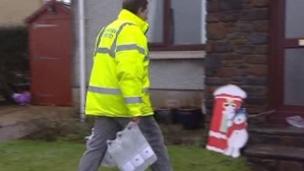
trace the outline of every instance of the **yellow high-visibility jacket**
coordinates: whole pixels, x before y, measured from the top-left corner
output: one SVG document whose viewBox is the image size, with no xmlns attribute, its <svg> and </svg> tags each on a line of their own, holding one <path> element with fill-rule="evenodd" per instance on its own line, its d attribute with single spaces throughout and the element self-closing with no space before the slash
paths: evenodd
<svg viewBox="0 0 304 171">
<path fill-rule="evenodd" d="M 149 74 L 149 63 L 147 41 L 145 34 L 148 29 L 148 23 L 129 11 L 123 9 L 120 13 L 117 19 L 101 30 L 96 40 L 96 47 L 91 75 L 87 93 L 86 106 L 86 115 L 116 117 L 132 117 L 153 115 L 153 111 L 151 106 L 150 97 L 148 90 L 150 85 Z"/>
</svg>

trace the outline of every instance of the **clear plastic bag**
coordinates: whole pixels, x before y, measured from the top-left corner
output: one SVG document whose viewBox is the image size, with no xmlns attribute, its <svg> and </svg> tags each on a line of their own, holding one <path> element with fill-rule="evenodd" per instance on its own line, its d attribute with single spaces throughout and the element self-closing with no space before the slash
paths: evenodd
<svg viewBox="0 0 304 171">
<path fill-rule="evenodd" d="M 101 165 L 108 166 L 112 166 L 116 165 L 121 171 L 143 171 L 147 168 L 157 160 L 157 158 L 153 150 L 150 145 L 145 138 L 139 128 L 137 124 L 133 122 L 130 122 L 125 129 L 117 133 L 116 139 L 107 141 L 107 146 L 108 146 L 106 154 L 104 159 Z"/>
</svg>

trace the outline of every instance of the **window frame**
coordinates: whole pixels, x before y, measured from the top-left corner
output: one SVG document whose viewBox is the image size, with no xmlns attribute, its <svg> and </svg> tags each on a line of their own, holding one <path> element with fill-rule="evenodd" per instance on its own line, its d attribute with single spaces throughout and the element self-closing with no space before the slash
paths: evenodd
<svg viewBox="0 0 304 171">
<path fill-rule="evenodd" d="M 185 51 L 187 50 L 192 51 L 196 51 L 205 50 L 205 48 L 206 44 L 202 43 L 203 44 L 174 44 L 173 41 L 173 35 L 172 31 L 174 26 L 170 23 L 173 23 L 172 19 L 171 0 L 163 0 L 164 4 L 163 5 L 163 12 L 164 16 L 163 21 L 163 29 L 162 42 L 160 43 L 149 43 L 149 46 L 150 50 L 155 51 Z"/>
<path fill-rule="evenodd" d="M 271 33 L 271 55 L 268 66 L 270 66 L 269 70 L 270 76 L 269 88 L 270 90 L 270 106 L 276 109 L 277 113 L 280 113 L 286 115 L 289 113 L 296 113 L 304 115 L 304 106 L 285 104 L 284 99 L 285 98 L 284 91 L 285 85 L 284 81 L 285 61 L 286 56 L 285 55 L 285 50 L 295 48 L 303 48 L 299 44 L 298 40 L 302 37 L 292 38 L 288 38 L 285 33 L 286 15 L 286 0 L 278 0 L 272 2 L 271 5 L 272 10 L 271 17 L 271 21 L 270 25 L 276 27 Z"/>
</svg>

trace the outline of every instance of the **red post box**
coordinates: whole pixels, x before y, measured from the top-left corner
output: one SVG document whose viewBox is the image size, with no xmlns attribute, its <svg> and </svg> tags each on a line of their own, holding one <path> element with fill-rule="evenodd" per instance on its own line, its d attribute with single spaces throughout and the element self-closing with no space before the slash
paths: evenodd
<svg viewBox="0 0 304 171">
<path fill-rule="evenodd" d="M 214 103 L 213 113 L 211 123 L 209 130 L 208 142 L 206 147 L 207 149 L 221 153 L 224 153 L 226 148 L 227 148 L 227 141 L 228 127 L 230 127 L 232 123 L 232 119 L 235 115 L 236 110 L 240 108 L 243 102 L 243 99 L 245 99 L 247 95 L 246 94 L 242 89 L 237 86 L 233 85 L 227 85 L 217 89 L 214 93 L 215 100 Z"/>
</svg>

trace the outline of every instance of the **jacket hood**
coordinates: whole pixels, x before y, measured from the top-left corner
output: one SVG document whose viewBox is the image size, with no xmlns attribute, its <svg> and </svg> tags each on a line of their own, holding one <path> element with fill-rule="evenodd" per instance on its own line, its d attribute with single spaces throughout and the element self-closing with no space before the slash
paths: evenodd
<svg viewBox="0 0 304 171">
<path fill-rule="evenodd" d="M 125 20 L 130 22 L 140 27 L 140 29 L 144 32 L 142 33 L 146 33 L 149 27 L 149 24 L 141 18 L 129 11 L 124 9 L 122 9 L 119 14 L 118 19 Z"/>
</svg>

